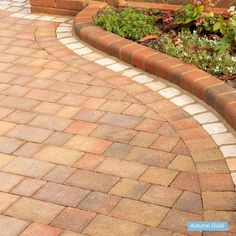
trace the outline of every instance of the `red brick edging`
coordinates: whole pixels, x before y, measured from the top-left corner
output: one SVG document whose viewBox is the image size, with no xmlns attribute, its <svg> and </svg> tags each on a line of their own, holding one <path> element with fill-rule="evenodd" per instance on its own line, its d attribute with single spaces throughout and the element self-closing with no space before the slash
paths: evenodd
<svg viewBox="0 0 236 236">
<path fill-rule="evenodd" d="M 43 13 L 61 15 L 70 15 L 74 16 L 75 15 L 83 8 L 88 5 L 89 1 L 90 0 L 30 0 L 31 7 L 31 11 L 34 13 Z"/>
<path fill-rule="evenodd" d="M 229 124 L 236 130 L 236 90 L 213 76 L 199 69 L 192 65 L 185 63 L 181 60 L 159 52 L 121 37 L 112 33 L 106 31 L 99 27 L 94 25 L 93 20 L 100 11 L 108 5 L 106 3 L 94 2 L 78 13 L 74 20 L 74 29 L 79 38 L 98 49 L 103 51 L 124 61 L 148 72 L 161 77 L 177 85 L 201 99 L 214 108 L 218 113 L 222 115 Z"/>
</svg>

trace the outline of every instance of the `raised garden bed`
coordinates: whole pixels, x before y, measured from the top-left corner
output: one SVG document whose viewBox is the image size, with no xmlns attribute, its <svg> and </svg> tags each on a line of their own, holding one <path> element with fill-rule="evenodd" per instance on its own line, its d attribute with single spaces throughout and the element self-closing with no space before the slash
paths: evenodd
<svg viewBox="0 0 236 236">
<path fill-rule="evenodd" d="M 102 12 L 95 20 L 95 24 L 100 26 L 109 31 L 158 51 L 163 52 L 180 59 L 187 63 L 192 64 L 201 69 L 219 78 L 234 87 L 236 87 L 236 11 L 234 7 L 229 8 L 228 14 L 218 14 L 214 13 L 214 5 L 209 1 L 198 1 L 194 4 L 187 4 L 177 10 L 162 11 L 158 10 L 149 10 L 143 11 L 131 8 L 119 9 L 109 8 Z"/>
<path fill-rule="evenodd" d="M 138 68 L 163 78 L 177 85 L 183 89 L 191 93 L 204 101 L 211 106 L 235 129 L 236 129 L 236 90 L 222 81 L 206 72 L 190 64 L 186 64 L 181 60 L 155 50 L 107 31 L 100 27 L 95 25 L 94 20 L 107 6 L 107 4 L 100 2 L 94 2 L 77 14 L 74 20 L 74 28 L 75 32 L 80 39 L 98 49 L 103 51 L 108 54 L 118 58 Z M 160 5 L 156 4 L 156 9 L 158 9 Z"/>
</svg>

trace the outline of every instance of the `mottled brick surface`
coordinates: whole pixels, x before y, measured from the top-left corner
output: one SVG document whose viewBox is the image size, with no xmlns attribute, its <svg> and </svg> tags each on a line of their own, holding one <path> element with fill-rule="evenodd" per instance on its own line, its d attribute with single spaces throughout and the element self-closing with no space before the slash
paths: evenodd
<svg viewBox="0 0 236 236">
<path fill-rule="evenodd" d="M 0 114 L 0 227 L 5 236 L 26 235 L 79 236 L 85 235 L 108 236 L 177 236 L 188 235 L 185 222 L 205 220 L 226 220 L 230 222 L 230 233 L 235 233 L 235 191 L 229 169 L 219 148 L 215 142 L 220 143 L 219 135 L 214 136 L 214 141 L 193 118 L 180 108 L 149 88 L 135 82 L 128 78 L 76 55 L 62 45 L 55 37 L 56 23 L 7 17 L 8 12 L 0 12 L 0 31 L 5 37 L 0 40 L 1 57 L 6 61 L 1 63 Z M 228 165 L 234 168 L 234 158 L 229 157 Z M 222 141 L 224 146 L 227 139 L 233 142 L 228 134 Z M 94 53 L 87 58 L 95 57 Z M 138 79 L 148 79 L 142 76 Z"/>
</svg>

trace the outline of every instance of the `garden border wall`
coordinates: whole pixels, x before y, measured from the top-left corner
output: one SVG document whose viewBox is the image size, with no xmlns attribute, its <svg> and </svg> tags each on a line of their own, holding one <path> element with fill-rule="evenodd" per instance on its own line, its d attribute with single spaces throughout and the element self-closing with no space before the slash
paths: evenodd
<svg viewBox="0 0 236 236">
<path fill-rule="evenodd" d="M 156 51 L 152 49 L 129 40 L 104 30 L 93 23 L 93 20 L 101 10 L 107 6 L 107 4 L 98 2 L 93 2 L 80 12 L 77 15 L 74 20 L 74 29 L 79 38 L 87 43 L 100 50 L 105 52 L 110 55 L 118 58 L 138 68 L 163 78 L 175 84 L 204 101 L 211 106 L 236 130 L 236 90 L 215 77 L 192 65 L 185 63 L 181 60 Z"/>
<path fill-rule="evenodd" d="M 89 1 L 90 0 L 30 0 L 31 8 L 32 13 L 43 13 L 61 15 L 69 15 L 74 16 L 82 9 L 88 5 Z"/>
</svg>

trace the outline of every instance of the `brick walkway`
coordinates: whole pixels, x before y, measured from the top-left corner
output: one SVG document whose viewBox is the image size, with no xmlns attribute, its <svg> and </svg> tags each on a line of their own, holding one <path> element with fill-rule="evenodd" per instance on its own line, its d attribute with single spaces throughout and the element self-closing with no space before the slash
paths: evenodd
<svg viewBox="0 0 236 236">
<path fill-rule="evenodd" d="M 230 233 L 205 233 L 204 236 L 236 235 L 236 195 L 232 178 L 225 160 L 219 148 L 202 126 L 185 111 L 158 94 L 128 78 L 76 55 L 59 42 L 55 36 L 55 30 L 59 23 L 13 18 L 8 11 L 0 11 L 0 166 L 0 235 L 7 236 L 61 236 L 91 235 L 98 236 L 170 236 L 201 235 L 201 233 L 191 233 L 186 231 L 186 221 L 221 221 L 226 220 L 230 222 Z"/>
</svg>

